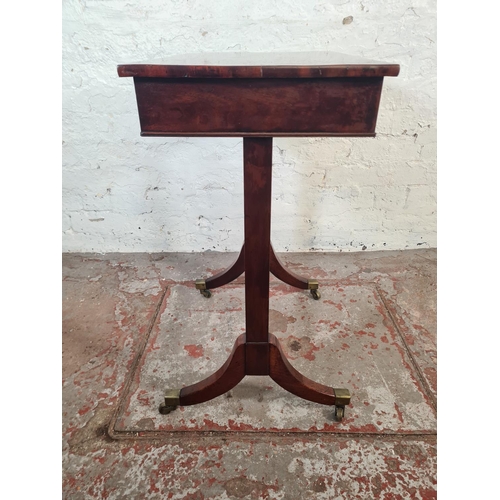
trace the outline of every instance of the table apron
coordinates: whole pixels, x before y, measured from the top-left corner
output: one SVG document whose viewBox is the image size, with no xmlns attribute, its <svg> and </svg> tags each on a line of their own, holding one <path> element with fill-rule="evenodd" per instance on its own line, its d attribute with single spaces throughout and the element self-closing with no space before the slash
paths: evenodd
<svg viewBox="0 0 500 500">
<path fill-rule="evenodd" d="M 148 78 L 136 77 L 134 79 L 142 136 L 269 136 L 374 136 L 383 81 L 382 77 L 335 78 L 245 79 Z"/>
</svg>

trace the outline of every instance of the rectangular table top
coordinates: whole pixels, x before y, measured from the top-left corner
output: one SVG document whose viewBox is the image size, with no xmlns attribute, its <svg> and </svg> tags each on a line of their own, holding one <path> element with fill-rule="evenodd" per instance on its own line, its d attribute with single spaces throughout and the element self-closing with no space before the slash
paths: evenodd
<svg viewBox="0 0 500 500">
<path fill-rule="evenodd" d="M 118 65 L 118 76 L 123 77 L 184 78 L 311 78 L 360 77 L 374 77 L 397 76 L 400 69 L 399 65 L 395 64 L 373 61 L 358 57 L 332 52 L 266 53 L 231 53 L 200 53 L 168 56 L 159 61 L 151 61 L 143 63 Z"/>
</svg>

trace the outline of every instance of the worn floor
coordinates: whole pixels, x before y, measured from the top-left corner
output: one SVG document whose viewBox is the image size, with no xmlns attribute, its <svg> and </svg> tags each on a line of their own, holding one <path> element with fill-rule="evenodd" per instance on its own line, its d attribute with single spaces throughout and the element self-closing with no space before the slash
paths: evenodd
<svg viewBox="0 0 500 500">
<path fill-rule="evenodd" d="M 205 299 L 194 287 L 194 280 L 226 268 L 234 259 L 234 254 L 115 254 L 111 255 L 69 254 L 63 255 L 63 498 L 68 499 L 305 499 L 436 499 L 436 250 L 423 249 L 397 252 L 280 254 L 281 258 L 292 271 L 320 282 L 321 299 L 315 302 L 306 291 L 294 289 L 271 277 L 270 329 L 280 340 L 290 362 L 306 376 L 326 385 L 349 388 L 353 396 L 342 423 L 334 421 L 332 408 L 302 400 L 284 391 L 268 377 L 247 377 L 229 393 L 204 404 L 179 408 L 168 416 L 157 413 L 163 391 L 203 379 L 224 363 L 237 336 L 244 330 L 244 276 Z"/>
</svg>

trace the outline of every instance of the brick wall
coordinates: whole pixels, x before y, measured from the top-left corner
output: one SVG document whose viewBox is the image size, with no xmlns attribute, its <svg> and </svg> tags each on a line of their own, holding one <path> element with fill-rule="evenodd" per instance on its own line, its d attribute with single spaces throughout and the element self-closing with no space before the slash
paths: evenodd
<svg viewBox="0 0 500 500">
<path fill-rule="evenodd" d="M 256 52 L 329 50 L 402 65 L 399 78 L 385 78 L 376 138 L 278 138 L 274 140 L 273 241 L 276 251 L 345 251 L 436 247 L 436 23 L 435 2 L 423 0 L 349 1 L 304 0 L 262 1 L 219 0 L 212 2 L 191 0 L 69 1 L 63 2 L 63 250 L 104 252 L 238 250 L 243 240 L 242 139 L 178 138 L 141 138 L 132 79 L 117 78 L 116 64 L 161 59 L 164 55 L 201 52 L 242 51 Z"/>
</svg>

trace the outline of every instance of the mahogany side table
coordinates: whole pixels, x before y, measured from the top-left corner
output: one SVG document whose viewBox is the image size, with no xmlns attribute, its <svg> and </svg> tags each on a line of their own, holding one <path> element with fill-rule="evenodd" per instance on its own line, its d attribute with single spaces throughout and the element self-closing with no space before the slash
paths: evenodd
<svg viewBox="0 0 500 500">
<path fill-rule="evenodd" d="M 269 330 L 269 272 L 291 286 L 310 290 L 314 299 L 320 298 L 317 281 L 299 276 L 286 269 L 277 257 L 270 242 L 272 163 L 272 137 L 304 137 L 319 136 L 374 137 L 375 129 L 384 77 L 399 75 L 399 65 L 373 62 L 335 53 L 241 54 L 224 53 L 177 56 L 158 63 L 118 65 L 119 77 L 133 77 L 142 136 L 186 136 L 243 137 L 244 201 L 244 244 L 236 262 L 225 271 L 210 278 L 197 280 L 195 286 L 207 297 L 211 296 L 210 290 L 225 285 L 245 272 L 245 302 L 246 332 L 237 338 L 230 356 L 221 368 L 206 379 L 192 385 L 165 392 L 165 403 L 160 406 L 160 413 L 167 414 L 178 406 L 192 405 L 208 401 L 229 391 L 247 375 L 268 375 L 284 389 L 304 399 L 335 407 L 335 417 L 339 421 L 343 418 L 346 405 L 350 403 L 349 389 L 325 386 L 303 376 L 287 360 L 276 337 Z"/>
</svg>

